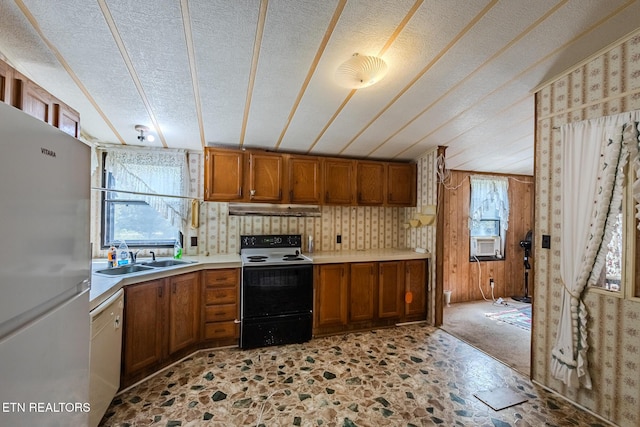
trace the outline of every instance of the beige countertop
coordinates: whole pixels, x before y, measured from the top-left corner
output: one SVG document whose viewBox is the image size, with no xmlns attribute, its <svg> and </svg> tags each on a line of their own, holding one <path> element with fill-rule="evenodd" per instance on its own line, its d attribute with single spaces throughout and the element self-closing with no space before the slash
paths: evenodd
<svg viewBox="0 0 640 427">
<path fill-rule="evenodd" d="M 118 276 L 106 276 L 92 273 L 90 296 L 90 310 L 94 309 L 124 286 L 167 277 L 174 275 L 209 269 L 230 268 L 241 268 L 241 260 L 239 254 L 223 254 L 211 256 L 187 256 L 182 259 L 193 262 L 193 263 L 144 271 Z M 419 253 L 409 249 L 369 249 L 366 250 L 324 251 L 305 254 L 312 259 L 314 264 L 343 263 L 402 260 L 415 259 L 424 259 L 432 257 L 429 253 Z M 92 265 L 92 271 L 106 268 L 107 264 L 105 259 L 94 259 Z M 140 262 L 150 261 L 150 259 L 141 259 Z"/>
</svg>

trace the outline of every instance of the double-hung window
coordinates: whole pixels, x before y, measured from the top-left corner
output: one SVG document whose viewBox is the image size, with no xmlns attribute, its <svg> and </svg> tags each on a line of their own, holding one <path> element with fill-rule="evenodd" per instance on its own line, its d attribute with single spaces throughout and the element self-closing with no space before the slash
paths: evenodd
<svg viewBox="0 0 640 427">
<path fill-rule="evenodd" d="M 508 181 L 506 177 L 483 175 L 472 175 L 470 178 L 471 194 L 469 219 L 470 241 L 470 255 L 472 259 L 500 259 L 504 258 L 505 239 L 509 216 Z"/>
<path fill-rule="evenodd" d="M 186 153 L 164 150 L 124 148 L 112 148 L 103 152 L 103 188 L 107 189 L 102 194 L 102 245 L 103 249 L 125 240 L 128 247 L 173 247 L 186 220 L 186 201 L 184 197 L 186 193 L 187 171 Z"/>
</svg>

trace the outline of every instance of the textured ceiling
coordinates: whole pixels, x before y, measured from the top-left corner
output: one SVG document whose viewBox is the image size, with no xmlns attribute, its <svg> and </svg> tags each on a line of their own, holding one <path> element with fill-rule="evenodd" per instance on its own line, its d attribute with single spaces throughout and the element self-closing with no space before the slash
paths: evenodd
<svg viewBox="0 0 640 427">
<path fill-rule="evenodd" d="M 8 62 L 81 114 L 83 137 L 88 141 L 137 145 L 135 124 L 148 125 L 157 138 L 152 146 L 200 150 L 208 144 L 379 159 L 413 159 L 436 146 L 446 146 L 447 168 L 502 173 L 533 174 L 534 108 L 532 89 L 639 27 L 640 1 L 616 0 L 239 0 L 0 0 L 0 53 Z M 385 79 L 369 88 L 350 91 L 334 83 L 335 69 L 355 53 L 381 56 L 390 67 Z"/>
</svg>

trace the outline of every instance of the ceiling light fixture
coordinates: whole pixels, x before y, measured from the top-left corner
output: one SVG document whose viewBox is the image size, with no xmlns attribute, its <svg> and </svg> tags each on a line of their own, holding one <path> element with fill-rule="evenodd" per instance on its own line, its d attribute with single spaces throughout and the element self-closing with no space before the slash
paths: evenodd
<svg viewBox="0 0 640 427">
<path fill-rule="evenodd" d="M 387 69 L 387 64 L 381 58 L 373 56 L 361 56 L 356 52 L 351 58 L 340 65 L 336 71 L 335 77 L 338 85 L 351 89 L 361 89 L 372 85 L 378 82 L 386 75 Z"/>
<path fill-rule="evenodd" d="M 140 125 L 136 125 L 134 129 L 140 133 L 137 138 L 142 144 L 146 141 L 150 142 L 154 142 L 155 138 L 153 135 L 149 134 L 145 135 L 145 131 L 147 133 L 151 130 L 146 126 Z"/>
</svg>

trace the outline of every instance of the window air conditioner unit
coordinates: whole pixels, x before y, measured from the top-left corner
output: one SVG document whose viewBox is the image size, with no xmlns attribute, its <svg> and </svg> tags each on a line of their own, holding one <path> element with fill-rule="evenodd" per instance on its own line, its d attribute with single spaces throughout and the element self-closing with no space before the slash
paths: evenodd
<svg viewBox="0 0 640 427">
<path fill-rule="evenodd" d="M 501 240 L 499 236 L 477 236 L 475 237 L 471 237 L 471 256 L 494 256 L 501 257 L 501 246 L 500 244 Z"/>
</svg>

